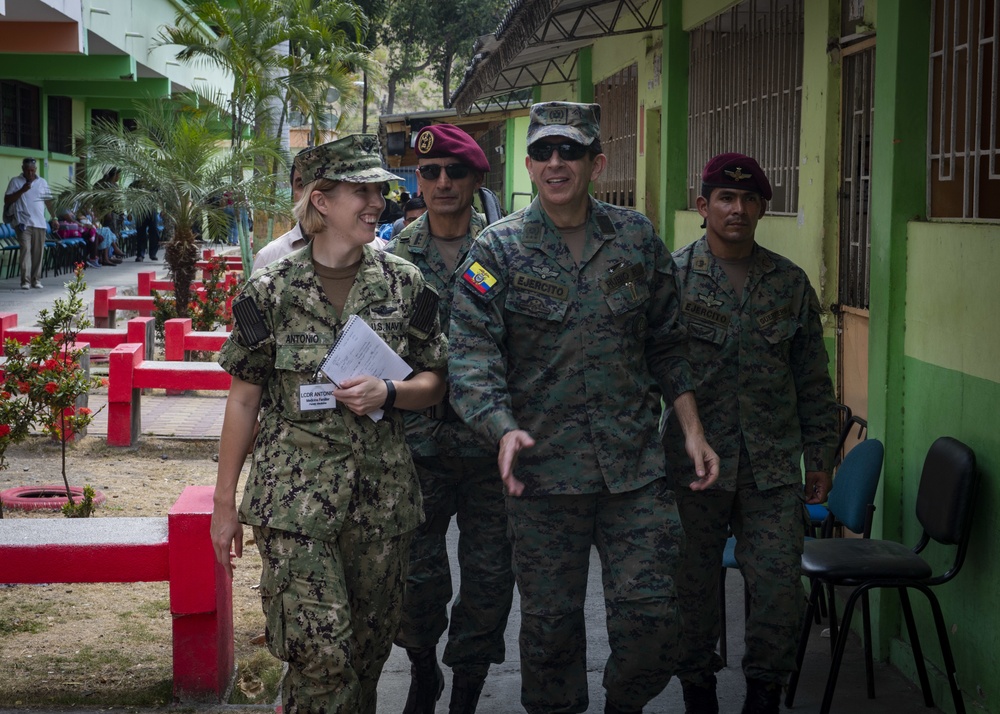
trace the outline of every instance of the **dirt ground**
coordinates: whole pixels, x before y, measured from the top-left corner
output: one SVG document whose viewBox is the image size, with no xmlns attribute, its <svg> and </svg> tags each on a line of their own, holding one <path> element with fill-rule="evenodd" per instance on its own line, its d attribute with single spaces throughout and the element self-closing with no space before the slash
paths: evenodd
<svg viewBox="0 0 1000 714">
<path fill-rule="evenodd" d="M 124 711 L 151 711 L 171 705 L 171 624 L 167 583 L 99 584 L 0 585 L 0 707 L 23 708 L 46 706 L 128 706 Z M 91 485 L 107 497 L 93 517 L 164 516 L 186 485 L 213 485 L 215 481 L 217 442 L 144 439 L 138 447 L 127 449 L 108 448 L 102 439 L 88 436 L 68 450 L 67 465 L 71 486 Z M 261 643 L 263 621 L 257 589 L 261 562 L 247 530 L 243 558 L 238 563 L 233 582 L 235 643 L 238 674 L 230 704 L 262 705 L 274 702 L 281 667 Z M 0 489 L 62 483 L 58 445 L 42 437 L 36 437 L 8 451 L 8 469 L 0 472 Z M 59 512 L 4 510 L 5 519 L 63 517 Z M 241 712 L 244 708 L 227 707 L 226 712 Z M 245 711 L 262 711 L 256 707 L 246 707 Z"/>
</svg>

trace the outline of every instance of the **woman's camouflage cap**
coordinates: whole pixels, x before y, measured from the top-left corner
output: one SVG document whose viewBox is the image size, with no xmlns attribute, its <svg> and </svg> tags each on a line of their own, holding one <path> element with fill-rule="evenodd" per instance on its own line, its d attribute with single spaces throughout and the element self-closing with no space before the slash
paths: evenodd
<svg viewBox="0 0 1000 714">
<path fill-rule="evenodd" d="M 530 121 L 527 133 L 527 142 L 529 146 L 539 139 L 552 136 L 564 137 L 588 147 L 600 138 L 600 123 L 601 109 L 599 104 L 591 104 L 554 101 L 532 105 L 530 109 Z"/>
<path fill-rule="evenodd" d="M 377 136 L 370 134 L 356 134 L 309 149 L 298 154 L 294 160 L 295 169 L 301 176 L 304 185 L 321 178 L 330 180 L 357 183 L 376 183 L 403 179 L 384 169 L 382 165 L 381 149 Z"/>
</svg>

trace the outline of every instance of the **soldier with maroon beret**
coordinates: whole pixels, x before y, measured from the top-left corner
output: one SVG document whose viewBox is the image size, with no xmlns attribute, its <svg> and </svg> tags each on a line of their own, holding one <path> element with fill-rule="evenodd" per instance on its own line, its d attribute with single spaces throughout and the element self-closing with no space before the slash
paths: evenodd
<svg viewBox="0 0 1000 714">
<path fill-rule="evenodd" d="M 805 599 L 799 568 L 807 517 L 802 503 L 823 503 L 831 487 L 830 471 L 837 434 L 835 405 L 817 297 L 801 267 L 756 243 L 756 228 L 772 196 L 771 184 L 756 160 L 743 154 L 725 153 L 712 158 L 704 168 L 697 210 L 705 220 L 705 236 L 674 253 L 681 301 L 680 316 L 689 337 L 689 355 L 706 436 L 720 455 L 719 480 L 709 489 L 695 493 L 682 482 L 673 483 L 686 541 L 676 583 L 681 616 L 682 661 L 677 674 L 682 681 L 686 714 L 718 714 L 715 673 L 726 665 L 714 649 L 719 636 L 719 568 L 729 532 L 736 537 L 735 555 L 751 596 L 742 667 L 748 684 L 743 714 L 778 714 L 781 686 L 793 668 Z M 663 438 L 669 464 L 684 458 L 684 440 L 676 424 L 668 420 Z M 800 462 L 805 466 L 804 488 Z"/>
<path fill-rule="evenodd" d="M 453 669 L 449 714 L 474 713 L 491 664 L 505 661 L 504 633 L 512 601 L 514 582 L 502 486 L 494 452 L 455 413 L 446 400 L 426 412 L 409 414 L 406 419 L 407 441 L 415 462 L 423 496 L 425 522 L 414 534 L 401 623 L 395 643 L 406 650 L 411 663 L 411 685 L 402 714 L 433 714 L 443 686 L 443 676 L 436 659 L 436 645 L 447 628 L 448 634 L 442 662 Z M 458 279 L 455 268 L 463 261 L 477 235 L 487 226 L 487 219 L 473 208 L 473 197 L 490 167 L 484 152 L 468 133 L 451 124 L 435 124 L 419 131 L 414 145 L 418 159 L 418 184 L 428 209 L 389 243 L 385 250 L 415 263 L 426 280 L 440 294 L 439 311 L 442 327 L 448 329 L 451 298 Z M 452 600 L 452 581 L 445 537 L 453 515 L 459 526 L 458 565 L 460 569 L 459 595 L 449 614 L 448 605 Z"/>
</svg>

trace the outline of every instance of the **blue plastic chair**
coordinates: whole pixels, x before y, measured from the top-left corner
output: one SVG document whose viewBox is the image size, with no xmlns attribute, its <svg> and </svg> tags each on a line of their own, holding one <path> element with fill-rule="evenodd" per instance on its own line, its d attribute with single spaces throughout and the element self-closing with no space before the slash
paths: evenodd
<svg viewBox="0 0 1000 714">
<path fill-rule="evenodd" d="M 866 538 L 870 535 L 871 519 L 874 509 L 874 499 L 881 473 L 884 454 L 884 447 L 878 439 L 868 439 L 857 444 L 847 455 L 837 469 L 832 490 L 827 503 L 829 511 L 822 524 L 824 538 L 832 537 L 835 527 L 842 525 Z M 727 662 L 726 630 L 725 626 L 726 612 L 724 588 L 726 569 L 739 569 L 735 556 L 736 538 L 731 536 L 727 541 L 723 554 L 720 584 L 720 618 L 722 622 L 720 634 L 720 656 Z M 831 628 L 831 644 L 835 641 L 837 625 L 832 586 L 827 597 Z M 749 615 L 749 592 L 744 591 L 744 615 Z M 870 628 L 867 599 L 863 602 L 866 626 Z M 842 433 L 842 438 L 846 438 L 853 426 L 850 422 Z M 817 608 L 813 606 L 807 614 L 810 621 L 817 613 Z M 865 421 L 857 417 L 851 417 L 860 423 Z M 820 591 L 816 596 L 818 602 L 822 595 Z M 807 536 L 807 541 L 815 539 Z"/>
</svg>

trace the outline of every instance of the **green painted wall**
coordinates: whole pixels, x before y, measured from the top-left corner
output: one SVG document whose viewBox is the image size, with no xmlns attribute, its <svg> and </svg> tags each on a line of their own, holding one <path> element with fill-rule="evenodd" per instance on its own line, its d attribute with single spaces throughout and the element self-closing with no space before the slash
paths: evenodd
<svg viewBox="0 0 1000 714">
<path fill-rule="evenodd" d="M 997 406 L 1000 402 L 1000 383 L 942 367 L 909 356 L 905 357 L 906 389 L 902 402 L 906 413 L 906 426 L 902 446 L 904 475 L 902 491 L 903 525 L 901 543 L 916 544 L 920 530 L 914 514 L 916 493 L 924 456 L 935 437 L 946 435 L 957 437 L 975 450 L 981 478 L 976 499 L 971 546 L 963 569 L 952 582 L 936 588 L 951 641 L 959 680 L 967 707 L 974 711 L 1000 712 L 1000 680 L 996 677 L 998 655 L 1000 651 L 1000 558 L 997 554 L 996 535 L 1000 529 L 1000 434 L 997 428 Z M 949 713 L 954 711 L 947 683 L 940 669 L 941 658 L 929 609 L 922 595 L 911 596 L 925 656 L 934 666 L 929 671 L 937 705 Z M 954 288 L 969 281 L 961 273 L 939 270 L 930 278 L 910 292 L 927 292 L 946 303 L 952 303 Z M 960 310 L 949 315 L 937 314 L 945 320 L 938 325 L 944 342 L 954 330 L 946 322 L 954 322 L 975 333 L 996 332 L 995 319 L 990 330 L 972 314 L 967 316 Z M 905 634 L 890 643 L 891 662 L 916 682 L 912 656 Z M 949 566 L 952 550 L 933 546 L 928 552 L 928 559 L 940 574 Z M 995 278 L 980 287 L 982 294 L 998 292 Z M 947 228 L 943 228 L 939 240 L 948 243 Z M 895 594 L 887 594 L 884 600 L 895 601 Z M 914 311 L 907 305 L 908 323 Z"/>
<path fill-rule="evenodd" d="M 972 545 L 962 574 L 938 591 L 955 652 L 959 679 L 970 701 L 974 700 L 986 711 L 1000 711 L 1000 683 L 995 676 L 997 655 L 1000 651 L 1000 559 L 994 546 L 1000 525 L 1000 432 L 997 428 L 997 406 L 1000 402 L 1000 333 L 996 318 L 996 306 L 1000 301 L 1000 283 L 995 279 L 996 266 L 1000 264 L 1000 229 L 997 225 L 912 222 L 907 225 L 905 371 L 902 508 L 902 540 L 908 544 L 916 541 L 921 530 L 913 512 L 923 457 L 934 438 L 946 434 L 960 439 L 976 451 L 981 477 L 977 498 Z M 912 667 L 912 656 L 905 640 L 892 643 L 893 662 L 908 672 Z M 927 607 L 918 609 L 918 627 L 930 637 L 932 622 Z M 943 677 L 933 679 L 938 700 L 943 705 L 949 695 Z M 940 666 L 938 649 L 922 639 L 921 643 L 931 660 Z M 941 570 L 946 560 L 937 555 L 931 559 Z"/>
<path fill-rule="evenodd" d="M 529 116 L 520 116 L 507 120 L 507 148 L 506 153 L 508 204 L 512 211 L 526 207 L 530 203 L 533 192 L 533 188 L 525 166 L 525 158 L 527 154 L 527 145 L 526 138 L 529 121 Z"/>
</svg>

